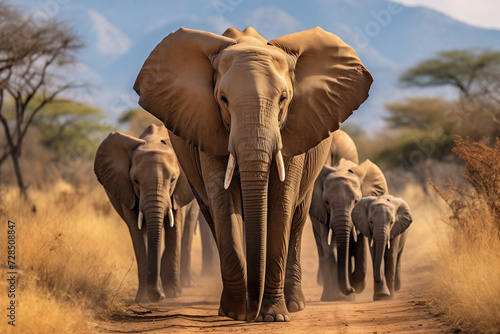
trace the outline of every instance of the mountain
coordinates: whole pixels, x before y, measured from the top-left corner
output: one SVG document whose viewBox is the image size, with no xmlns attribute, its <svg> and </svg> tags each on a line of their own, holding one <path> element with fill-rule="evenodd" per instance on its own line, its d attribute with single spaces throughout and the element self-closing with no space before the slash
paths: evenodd
<svg viewBox="0 0 500 334">
<path fill-rule="evenodd" d="M 384 0 L 335 0 L 295 1 L 275 0 L 271 1 L 219 0 L 206 1 L 200 0 L 170 1 L 102 1 L 92 0 L 80 3 L 54 0 L 51 8 L 45 2 L 15 1 L 26 9 L 27 15 L 45 14 L 49 18 L 54 17 L 70 21 L 87 46 L 79 56 L 81 63 L 75 70 L 75 75 L 81 77 L 94 84 L 95 88 L 90 101 L 98 105 L 114 118 L 126 109 L 137 106 L 137 97 L 132 88 L 135 78 L 143 63 L 151 51 L 165 36 L 181 27 L 208 31 L 220 34 L 231 25 L 241 29 L 252 25 L 268 40 L 287 34 L 319 26 L 338 35 L 355 50 L 374 77 L 370 97 L 349 120 L 370 130 L 383 127 L 384 103 L 402 98 L 408 91 L 398 86 L 397 79 L 404 69 L 443 50 L 470 48 L 474 47 L 500 49 L 500 30 L 491 30 L 474 27 L 455 20 L 439 12 L 423 7 L 410 7 Z"/>
</svg>

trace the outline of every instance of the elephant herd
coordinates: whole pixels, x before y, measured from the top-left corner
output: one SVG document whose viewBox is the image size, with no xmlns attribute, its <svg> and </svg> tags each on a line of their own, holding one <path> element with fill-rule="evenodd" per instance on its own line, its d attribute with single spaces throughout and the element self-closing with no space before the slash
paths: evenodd
<svg viewBox="0 0 500 334">
<path fill-rule="evenodd" d="M 291 321 L 290 313 L 304 309 L 306 301 L 301 286 L 301 237 L 307 218 L 311 218 L 319 256 L 318 282 L 323 285 L 322 301 L 351 300 L 364 289 L 369 249 L 373 260 L 374 276 L 374 299 L 392 298 L 400 286 L 400 259 L 409 225 L 412 220 L 408 205 L 401 199 L 388 195 L 387 184 L 381 170 L 368 160 L 358 165 L 357 150 L 351 138 L 338 128 L 367 98 L 372 78 L 354 51 L 337 36 L 318 27 L 268 41 L 249 26 L 243 32 L 231 27 L 221 35 L 182 28 L 166 37 L 150 54 L 139 73 L 134 86 L 141 106 L 164 123 L 164 127 L 150 125 L 138 139 L 115 131 L 103 141 L 96 154 L 95 171 L 113 206 L 129 228 L 138 265 L 139 283 L 136 300 L 155 302 L 164 296 L 175 297 L 181 293 L 181 283 L 192 281 L 189 266 L 189 250 L 198 214 L 205 219 L 217 247 L 223 286 L 219 314 L 233 319 L 252 321 Z"/>
</svg>

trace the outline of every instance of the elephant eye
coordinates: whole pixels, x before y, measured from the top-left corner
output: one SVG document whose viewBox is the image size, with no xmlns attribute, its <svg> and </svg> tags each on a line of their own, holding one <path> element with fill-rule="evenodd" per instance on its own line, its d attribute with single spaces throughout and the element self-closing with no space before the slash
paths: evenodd
<svg viewBox="0 0 500 334">
<path fill-rule="evenodd" d="M 287 99 L 288 95 L 286 91 L 285 91 L 281 94 L 280 99 L 280 104 L 284 102 Z"/>
<path fill-rule="evenodd" d="M 371 221 L 369 221 L 370 225 L 373 225 L 373 221 L 369 220 Z"/>
<path fill-rule="evenodd" d="M 227 106 L 228 104 L 228 100 L 224 94 L 222 92 L 220 98 Z"/>
<path fill-rule="evenodd" d="M 325 203 L 328 207 L 329 206 L 329 202 L 327 201 L 325 201 Z"/>
<path fill-rule="evenodd" d="M 134 179 L 133 182 L 138 185 L 139 183 L 140 182 L 136 179 Z"/>
</svg>

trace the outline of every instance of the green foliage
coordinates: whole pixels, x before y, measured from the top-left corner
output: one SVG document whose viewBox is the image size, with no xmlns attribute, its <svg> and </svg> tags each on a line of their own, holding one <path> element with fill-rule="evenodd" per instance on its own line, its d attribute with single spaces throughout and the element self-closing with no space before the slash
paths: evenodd
<svg viewBox="0 0 500 334">
<path fill-rule="evenodd" d="M 68 157 L 83 157 L 91 155 L 95 152 L 103 137 L 115 128 L 105 123 L 105 117 L 99 109 L 65 100 L 57 100 L 46 105 L 44 112 L 40 114 L 34 123 L 40 134 L 40 140 L 43 145 L 56 153 L 56 160 L 60 160 Z"/>
<path fill-rule="evenodd" d="M 458 88 L 462 97 L 467 97 L 477 93 L 477 90 L 484 89 L 484 81 L 489 80 L 493 74 L 497 79 L 500 75 L 500 52 L 486 49 L 471 49 L 467 50 L 457 50 L 445 51 L 437 53 L 437 57 L 422 61 L 415 66 L 409 69 L 400 77 L 400 81 L 404 84 L 411 86 L 422 87 L 433 87 L 449 85 Z"/>
<path fill-rule="evenodd" d="M 429 158 L 433 158 L 438 160 L 442 160 L 449 155 L 453 146 L 453 137 L 439 128 L 437 129 L 431 130 L 407 129 L 399 132 L 398 136 L 392 141 L 393 144 L 386 147 L 379 151 L 374 160 L 387 168 L 397 167 L 398 165 L 415 166 Z"/>
</svg>

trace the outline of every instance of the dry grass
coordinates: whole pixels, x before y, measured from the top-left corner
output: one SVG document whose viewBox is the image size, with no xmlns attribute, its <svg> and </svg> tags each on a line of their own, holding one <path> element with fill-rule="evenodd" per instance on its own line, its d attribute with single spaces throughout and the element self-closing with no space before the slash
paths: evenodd
<svg viewBox="0 0 500 334">
<path fill-rule="evenodd" d="M 115 212 L 101 188 L 95 185 L 77 190 L 63 182 L 58 182 L 48 190 L 30 190 L 30 205 L 19 200 L 16 189 L 10 188 L 1 190 L 2 205 L 0 209 L 0 219 L 3 232 L 7 230 L 7 220 L 16 221 L 16 261 L 18 276 L 16 299 L 18 305 L 15 332 L 30 333 L 79 333 L 93 331 L 88 321 L 93 318 L 103 319 L 120 308 L 120 295 L 131 292 L 124 288 L 120 289 L 120 285 L 126 276 L 126 285 L 133 285 L 136 280 L 134 270 L 126 275 L 133 261 L 133 254 L 127 228 Z M 6 249 L 6 238 L 1 237 L 0 249 Z M 2 277 L 6 277 L 7 268 L 1 267 Z M 6 282 L 2 281 L 2 290 L 6 292 Z M 2 321 L 1 327 L 5 328 L 6 322 Z"/>
<path fill-rule="evenodd" d="M 469 143 L 460 139 L 456 142 L 457 146 L 454 151 L 466 164 L 464 176 L 471 186 L 466 189 L 447 186 L 450 191 L 446 192 L 434 186 L 437 191 L 446 202 L 451 210 L 451 216 L 445 220 L 451 228 L 451 233 L 438 254 L 440 263 L 435 269 L 434 300 L 433 304 L 437 311 L 457 326 L 472 332 L 498 333 L 500 326 L 500 231 L 498 209 L 500 205 L 500 141 L 492 148 L 487 147 L 482 143 Z"/>
</svg>

